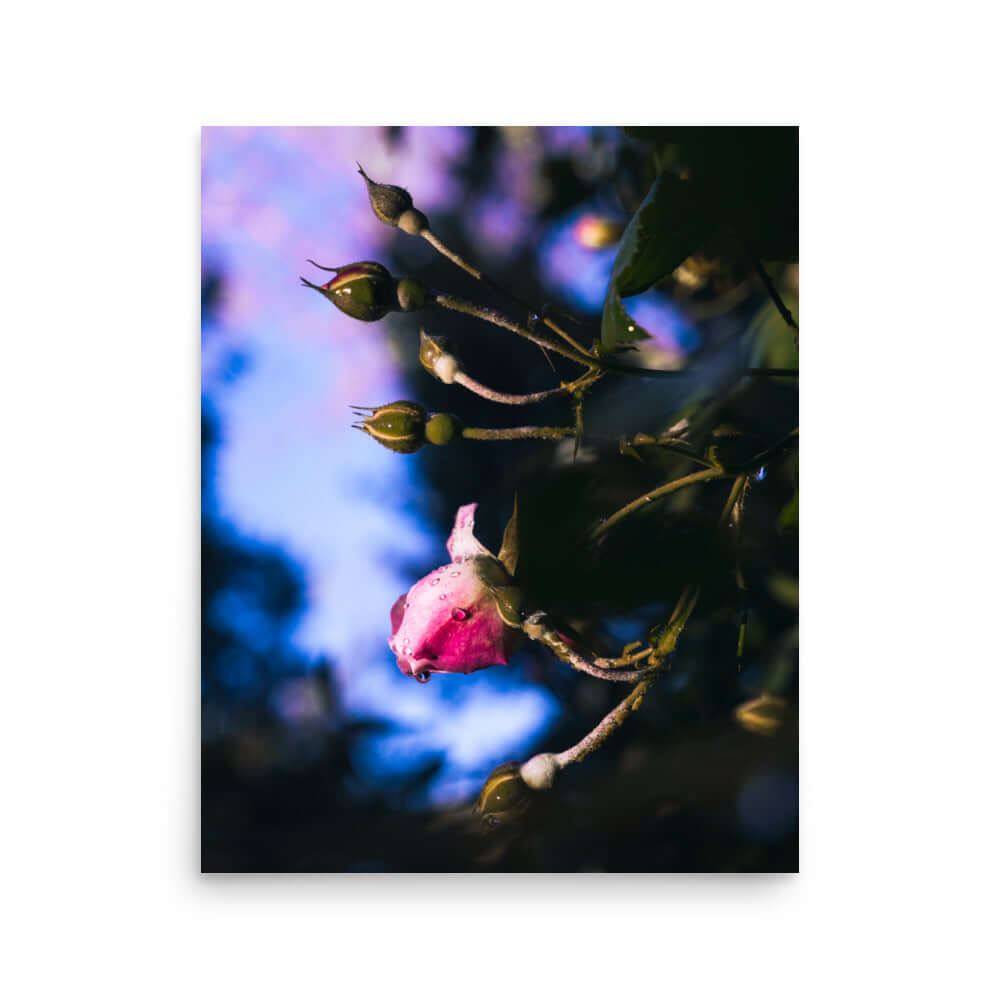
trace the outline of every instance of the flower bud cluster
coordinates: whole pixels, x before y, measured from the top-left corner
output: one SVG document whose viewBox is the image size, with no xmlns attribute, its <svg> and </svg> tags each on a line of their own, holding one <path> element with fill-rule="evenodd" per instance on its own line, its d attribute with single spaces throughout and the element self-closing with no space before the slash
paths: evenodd
<svg viewBox="0 0 1000 1000">
<path fill-rule="evenodd" d="M 441 413 L 430 415 L 420 404 L 407 400 L 402 400 L 376 407 L 353 407 L 356 416 L 364 418 L 351 426 L 361 430 L 389 449 L 399 453 L 407 454 L 417 451 L 427 442 L 437 445 L 445 445 L 461 434 L 463 424 L 454 415 Z"/>
</svg>

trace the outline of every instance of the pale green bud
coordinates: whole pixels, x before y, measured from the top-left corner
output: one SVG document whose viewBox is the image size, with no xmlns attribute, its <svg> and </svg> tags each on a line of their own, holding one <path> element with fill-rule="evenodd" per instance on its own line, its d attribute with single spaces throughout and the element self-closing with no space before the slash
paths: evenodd
<svg viewBox="0 0 1000 1000">
<path fill-rule="evenodd" d="M 377 407 L 354 407 L 355 413 L 360 416 L 366 414 L 366 418 L 352 426 L 363 431 L 389 449 L 404 454 L 415 452 L 426 443 L 425 428 L 427 421 L 427 413 L 418 403 L 403 400 Z"/>
</svg>

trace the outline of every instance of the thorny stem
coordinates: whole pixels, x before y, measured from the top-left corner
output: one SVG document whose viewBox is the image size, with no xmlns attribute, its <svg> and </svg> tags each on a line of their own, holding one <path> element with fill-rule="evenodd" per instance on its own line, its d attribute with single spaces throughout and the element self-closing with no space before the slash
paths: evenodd
<svg viewBox="0 0 1000 1000">
<path fill-rule="evenodd" d="M 458 254 L 449 248 L 428 228 L 418 233 L 436 250 L 460 268 L 519 305 L 531 315 L 536 315 L 530 305 L 492 279 L 482 271 L 465 260 Z M 586 354 L 586 350 L 573 338 L 549 318 L 545 317 L 542 321 L 568 344 L 577 351 Z"/>
<path fill-rule="evenodd" d="M 470 439 L 485 440 L 543 439 L 554 440 L 575 437 L 579 440 L 585 437 L 579 404 L 576 408 L 576 422 L 574 427 L 548 427 L 526 426 L 510 428 L 463 428 L 462 435 Z M 715 471 L 719 470 L 718 466 L 695 452 L 682 440 L 674 437 L 639 434 L 630 439 L 626 438 L 618 439 L 619 450 L 636 445 L 654 445 Z M 565 390 L 562 388 L 524 396 L 514 396 L 488 390 L 490 394 L 480 393 L 484 397 L 498 402 L 519 403 L 533 402 Z M 455 383 L 466 385 L 460 375 L 456 375 Z"/>
<path fill-rule="evenodd" d="M 717 468 L 712 462 L 696 453 L 685 440 L 669 433 L 657 436 L 641 433 L 637 434 L 630 438 L 622 438 L 619 442 L 620 451 L 624 453 L 626 449 L 641 446 L 652 445 L 674 453 L 706 467 Z"/>
<path fill-rule="evenodd" d="M 467 427 L 462 429 L 462 436 L 470 439 L 485 440 L 546 439 L 556 440 L 575 436 L 576 432 L 574 428 L 568 427 L 551 427 L 524 426 L 508 428 L 479 428 Z"/>
<path fill-rule="evenodd" d="M 601 679 L 616 682 L 630 682 L 640 680 L 657 673 L 660 667 L 654 666 L 637 670 L 605 669 L 572 650 L 563 650 L 563 658 L 575 669 L 579 671 Z"/>
<path fill-rule="evenodd" d="M 602 719 L 597 726 L 575 745 L 556 755 L 556 763 L 561 768 L 568 764 L 578 762 L 603 744 L 623 723 L 631 712 L 638 708 L 645 694 L 655 681 L 654 675 L 639 682 L 626 698 Z"/>
<path fill-rule="evenodd" d="M 481 397 L 494 402 L 509 405 L 524 405 L 542 401 L 557 395 L 566 394 L 569 390 L 564 386 L 527 394 L 511 394 L 492 389 L 478 382 L 463 372 L 458 372 L 454 377 L 454 382 Z"/>
<path fill-rule="evenodd" d="M 680 488 L 693 483 L 734 475 L 738 477 L 723 512 L 723 521 L 728 518 L 745 488 L 749 478 L 744 474 L 711 465 L 710 467 L 669 482 L 643 495 L 631 502 L 597 525 L 591 532 L 591 540 L 595 540 L 620 521 L 641 507 Z M 753 457 L 745 466 L 755 468 L 763 465 L 799 436 L 797 427 L 775 445 Z M 649 443 L 643 440 L 644 435 L 639 435 L 630 443 Z M 684 456 L 696 461 L 703 461 L 697 455 L 688 454 Z"/>
<path fill-rule="evenodd" d="M 606 367 L 602 363 L 578 347 L 569 347 L 531 330 L 521 324 L 517 323 L 495 310 L 477 305 L 462 299 L 442 293 L 436 293 L 432 300 L 441 307 L 476 317 L 517 334 L 531 341 L 545 350 L 551 350 L 591 369 Z"/>
<path fill-rule="evenodd" d="M 664 369 L 653 369 L 622 364 L 611 359 L 594 357 L 573 342 L 573 346 L 565 346 L 514 321 L 495 310 L 475 304 L 454 296 L 439 292 L 434 294 L 433 301 L 441 307 L 475 317 L 512 332 L 534 343 L 545 351 L 550 350 L 587 367 L 589 371 L 613 372 L 646 377 L 676 379 L 696 374 L 696 368 Z M 779 376 L 798 377 L 796 369 L 748 368 L 742 373 L 752 376 Z"/>
<path fill-rule="evenodd" d="M 527 394 L 519 394 L 505 393 L 486 386 L 474 379 L 465 372 L 460 370 L 454 375 L 454 382 L 481 397 L 497 403 L 509 405 L 524 405 L 542 401 L 558 395 L 571 394 L 590 385 L 600 377 L 601 373 L 596 371 L 585 375 L 571 383 L 565 383 L 555 388 Z"/>
<path fill-rule="evenodd" d="M 607 740 L 641 704 L 642 700 L 676 647 L 679 637 L 691 615 L 699 597 L 699 587 L 689 583 L 682 591 L 667 622 L 667 626 L 654 645 L 635 653 L 614 660 L 598 659 L 591 665 L 573 653 L 572 665 L 589 673 L 609 679 L 626 680 L 639 679 L 635 688 L 588 733 L 572 747 L 554 756 L 557 767 L 561 769 L 572 763 L 578 762 L 603 745 Z M 724 527 L 744 496 L 749 484 L 749 474 L 737 476 L 719 518 L 719 528 Z M 642 671 L 605 671 L 599 665 L 629 665 L 651 657 L 651 666 Z M 556 634 L 557 644 L 563 646 L 557 652 L 564 656 L 569 650 Z M 740 647 L 745 628 L 745 622 L 741 628 Z"/>
<path fill-rule="evenodd" d="M 734 474 L 718 467 L 711 467 L 690 474 L 662 485 L 641 496 L 620 509 L 596 526 L 591 533 L 591 540 L 595 540 L 634 511 L 683 487 L 692 484 L 733 475 Z"/>
<path fill-rule="evenodd" d="M 619 682 L 631 682 L 641 680 L 654 674 L 658 668 L 648 668 L 630 671 L 606 669 L 570 648 L 569 644 L 551 627 L 528 624 L 524 629 L 529 637 L 541 642 L 547 646 L 562 660 L 568 663 L 576 670 L 604 680 Z"/>
<path fill-rule="evenodd" d="M 650 668 L 638 682 L 635 688 L 585 736 L 579 742 L 556 756 L 556 764 L 560 769 L 571 763 L 576 763 L 604 744 L 607 740 L 624 722 L 632 712 L 638 709 L 645 694 L 655 681 L 656 677 L 662 669 L 666 656 L 674 650 L 679 636 L 692 612 L 697 601 L 699 592 L 697 587 L 689 584 L 682 592 L 671 615 L 667 631 L 658 644 L 657 653 L 664 658 L 655 666 Z M 620 679 L 626 679 L 625 671 L 615 675 Z"/>
<path fill-rule="evenodd" d="M 594 661 L 598 666 L 607 667 L 613 667 L 628 666 L 641 661 L 650 655 L 653 651 L 652 647 L 648 647 L 638 652 L 626 655 L 616 658 L 598 658 Z"/>
</svg>

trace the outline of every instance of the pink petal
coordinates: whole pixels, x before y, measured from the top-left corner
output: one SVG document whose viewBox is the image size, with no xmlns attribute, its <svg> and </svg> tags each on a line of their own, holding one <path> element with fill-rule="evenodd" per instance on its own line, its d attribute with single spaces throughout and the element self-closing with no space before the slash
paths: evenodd
<svg viewBox="0 0 1000 1000">
<path fill-rule="evenodd" d="M 472 503 L 460 507 L 456 515 L 454 526 L 447 543 L 447 550 L 454 563 L 479 555 L 490 555 L 489 551 L 476 539 L 473 533 L 475 512 L 478 504 Z"/>
<path fill-rule="evenodd" d="M 440 567 L 414 585 L 401 606 L 397 601 L 396 609 L 402 608 L 402 617 L 389 642 L 401 671 L 410 677 L 421 673 L 448 672 L 466 673 L 496 664 L 507 664 L 517 636 L 500 618 L 494 602 L 480 581 L 474 562 L 466 561 Z"/>
<path fill-rule="evenodd" d="M 408 594 L 403 593 L 394 604 L 390 612 L 390 618 L 393 637 L 396 634 L 403 619 Z"/>
</svg>

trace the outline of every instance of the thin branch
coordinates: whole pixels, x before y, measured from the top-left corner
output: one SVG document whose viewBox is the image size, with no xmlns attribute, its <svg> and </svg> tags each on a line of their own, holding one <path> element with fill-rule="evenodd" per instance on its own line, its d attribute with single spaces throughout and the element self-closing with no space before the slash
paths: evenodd
<svg viewBox="0 0 1000 1000">
<path fill-rule="evenodd" d="M 479 269 L 465 260 L 458 254 L 446 246 L 428 227 L 419 234 L 436 250 L 457 266 L 485 284 L 519 305 L 531 315 L 537 315 L 531 306 L 519 297 L 502 286 Z M 586 354 L 586 350 L 573 338 L 548 317 L 544 317 L 542 321 L 568 344 L 577 351 Z"/>
<path fill-rule="evenodd" d="M 709 468 L 716 468 L 716 465 L 693 450 L 688 442 L 669 433 L 657 436 L 643 433 L 637 434 L 630 438 L 619 438 L 619 447 L 622 452 L 627 448 L 633 448 L 643 446 L 654 446 L 673 453 Z"/>
<path fill-rule="evenodd" d="M 610 658 L 598 658 L 594 661 L 597 666 L 613 669 L 619 667 L 629 666 L 641 661 L 650 655 L 653 651 L 652 646 L 638 652 L 612 659 Z"/>
<path fill-rule="evenodd" d="M 685 486 L 700 482 L 726 477 L 733 474 L 717 467 L 712 467 L 701 470 L 662 485 L 631 502 L 597 525 L 591 533 L 591 540 L 595 540 L 634 511 Z"/>
<path fill-rule="evenodd" d="M 651 666 L 640 670 L 605 669 L 581 655 L 572 650 L 567 650 L 562 657 L 574 668 L 579 671 L 601 679 L 616 682 L 633 682 L 656 674 L 660 666 Z"/>
<path fill-rule="evenodd" d="M 530 330 L 524 325 L 517 323 L 495 310 L 477 305 L 451 295 L 436 293 L 432 300 L 441 307 L 475 317 L 512 332 L 534 343 L 545 350 L 551 350 L 591 369 L 604 367 L 602 362 L 576 347 L 567 346 Z"/>
<path fill-rule="evenodd" d="M 570 395 L 580 390 L 587 388 L 601 377 L 602 373 L 596 370 L 586 373 L 574 381 L 562 384 L 558 387 L 533 393 L 523 394 L 505 393 L 486 386 L 474 379 L 459 368 L 452 380 L 475 394 L 494 402 L 510 405 L 524 405 L 542 401 L 558 395 Z"/>
<path fill-rule="evenodd" d="M 567 346 L 529 329 L 520 323 L 516 323 L 496 310 L 470 302 L 452 295 L 448 295 L 438 292 L 434 297 L 433 301 L 443 308 L 473 316 L 525 338 L 545 350 L 552 351 L 589 368 L 600 368 L 603 364 L 580 348 Z"/>
<path fill-rule="evenodd" d="M 698 601 L 700 590 L 695 584 L 688 584 L 683 589 L 668 620 L 666 628 L 653 646 L 617 660 L 597 659 L 594 664 L 588 663 L 569 649 L 568 644 L 551 629 L 543 626 L 536 626 L 534 636 L 548 643 L 562 659 L 570 659 L 571 664 L 596 676 L 614 680 L 637 679 L 636 687 L 589 732 L 576 744 L 551 758 L 556 769 L 561 770 L 569 764 L 578 762 L 603 745 L 608 739 L 640 705 L 643 697 L 655 681 L 673 651 Z M 720 516 L 719 525 L 724 526 L 746 489 L 750 478 L 741 475 L 735 482 Z M 652 665 L 644 671 L 604 671 L 596 664 L 633 663 L 651 657 Z"/>
<path fill-rule="evenodd" d="M 658 662 L 641 676 L 632 692 L 610 712 L 582 739 L 572 747 L 555 756 L 556 766 L 561 769 L 570 763 L 576 763 L 604 744 L 607 740 L 641 704 L 642 699 L 661 671 L 668 655 L 673 652 L 680 634 L 687 622 L 698 599 L 699 591 L 697 587 L 688 584 L 683 590 L 671 615 L 667 631 L 656 646 Z M 649 655 L 651 649 L 636 655 Z M 625 671 L 616 676 L 624 679 Z"/>
<path fill-rule="evenodd" d="M 756 469 L 764 465 L 782 451 L 794 441 L 797 441 L 799 434 L 799 428 L 796 427 L 786 435 L 777 443 L 766 450 L 755 455 L 749 462 L 745 463 L 746 468 Z"/>
<path fill-rule="evenodd" d="M 576 744 L 556 756 L 557 766 L 561 768 L 570 763 L 578 762 L 603 744 L 624 722 L 632 712 L 638 709 L 644 696 L 655 680 L 655 675 L 641 680 L 625 699 L 603 718 L 594 728 Z"/>
<path fill-rule="evenodd" d="M 433 301 L 442 308 L 472 316 L 514 333 L 534 343 L 544 351 L 552 351 L 587 367 L 590 371 L 613 372 L 635 376 L 674 379 L 699 374 L 696 367 L 676 369 L 653 369 L 622 364 L 612 359 L 594 357 L 575 344 L 566 346 L 536 332 L 493 309 L 475 304 L 454 296 L 439 292 L 434 294 Z M 754 376 L 798 376 L 796 369 L 749 368 L 744 370 L 743 374 Z M 545 325 L 552 326 L 547 320 Z"/>
<path fill-rule="evenodd" d="M 632 682 L 641 680 L 657 672 L 658 667 L 652 667 L 636 670 L 606 669 L 572 649 L 569 645 L 554 629 L 547 627 L 540 630 L 527 630 L 529 635 L 546 645 L 562 660 L 577 670 L 600 679 L 616 682 Z"/>
<path fill-rule="evenodd" d="M 575 436 L 575 429 L 570 427 L 551 427 L 524 426 L 509 428 L 475 428 L 467 427 L 462 429 L 462 436 L 470 439 L 483 440 L 504 440 L 535 439 L 556 440 Z"/>
<path fill-rule="evenodd" d="M 768 293 L 782 317 L 789 326 L 798 331 L 798 325 L 780 296 L 769 275 L 763 265 L 760 259 L 755 256 L 754 261 L 755 269 L 763 282 Z"/>
<path fill-rule="evenodd" d="M 492 389 L 480 383 L 463 372 L 459 371 L 454 377 L 454 382 L 481 397 L 494 402 L 509 405 L 526 405 L 542 401 L 558 395 L 564 395 L 573 391 L 565 385 L 550 389 L 528 394 L 511 394 Z"/>
</svg>

